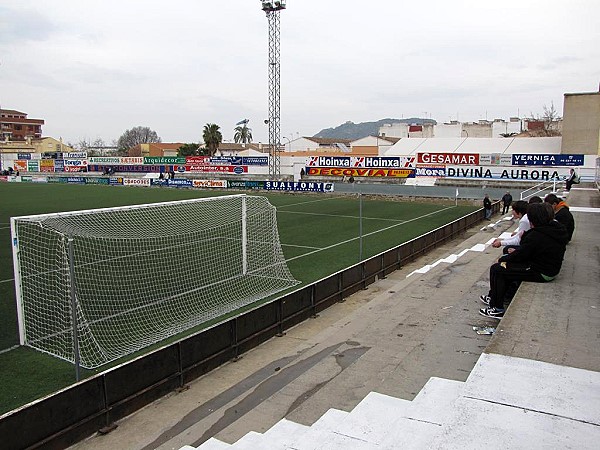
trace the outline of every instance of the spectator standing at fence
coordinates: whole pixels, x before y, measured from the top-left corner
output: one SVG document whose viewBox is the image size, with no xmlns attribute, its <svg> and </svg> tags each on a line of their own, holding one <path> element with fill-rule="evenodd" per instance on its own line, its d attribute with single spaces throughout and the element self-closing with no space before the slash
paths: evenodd
<svg viewBox="0 0 600 450">
<path fill-rule="evenodd" d="M 481 295 L 481 300 L 488 306 L 480 310 L 480 314 L 487 317 L 498 319 L 502 318 L 505 312 L 504 303 L 504 298 L 511 283 L 526 281 L 542 283 L 552 281 L 560 272 L 568 238 L 568 234 L 566 228 L 554 219 L 553 209 L 546 203 L 535 203 L 528 206 L 527 214 L 532 228 L 523 235 L 520 248 L 499 258 L 498 262 L 490 266 L 490 286 L 489 297 Z"/>
<path fill-rule="evenodd" d="M 485 196 L 483 200 L 483 205 L 485 212 L 485 219 L 487 220 L 491 220 L 492 212 L 492 204 L 488 194 L 485 194 Z"/>
<path fill-rule="evenodd" d="M 568 240 L 571 241 L 574 231 L 575 225 L 574 218 L 566 202 L 559 198 L 554 194 L 548 194 L 544 199 L 545 202 L 550 204 L 554 210 L 555 216 L 555 220 L 559 222 L 564 225 L 567 230 L 568 234 Z"/>
<path fill-rule="evenodd" d="M 511 194 L 507 191 L 502 198 L 503 206 L 502 214 L 506 214 L 510 209 L 513 199 Z"/>
</svg>

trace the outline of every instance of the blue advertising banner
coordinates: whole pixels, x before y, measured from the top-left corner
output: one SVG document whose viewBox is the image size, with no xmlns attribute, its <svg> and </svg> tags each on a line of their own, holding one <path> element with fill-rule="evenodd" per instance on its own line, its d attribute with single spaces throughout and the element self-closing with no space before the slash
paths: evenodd
<svg viewBox="0 0 600 450">
<path fill-rule="evenodd" d="M 29 153 L 18 153 L 17 155 L 17 159 L 20 160 L 30 160 L 31 158 L 31 154 Z"/>
<path fill-rule="evenodd" d="M 334 188 L 334 183 L 314 182 L 295 182 L 273 181 L 265 181 L 264 186 L 264 190 L 273 190 L 294 191 L 317 192 L 333 192 Z"/>
<path fill-rule="evenodd" d="M 186 179 L 167 179 L 169 180 L 165 180 L 168 187 L 193 187 L 193 183 L 192 180 Z"/>
<path fill-rule="evenodd" d="M 438 177 L 446 177 L 446 167 L 416 167 L 415 170 L 415 176 Z"/>
<path fill-rule="evenodd" d="M 580 166 L 584 165 L 584 155 L 541 154 L 512 154 L 512 165 L 557 166 Z"/>
<path fill-rule="evenodd" d="M 213 157 L 209 158 L 209 164 L 214 165 L 259 165 L 263 166 L 268 165 L 268 156 L 261 157 L 263 156 L 230 156 L 228 157 Z"/>
<path fill-rule="evenodd" d="M 250 156 L 246 157 L 242 157 L 242 165 L 255 165 L 264 166 L 268 165 L 268 158 L 267 156 L 263 157 L 255 156 Z"/>
<path fill-rule="evenodd" d="M 109 180 L 109 184 L 112 185 L 123 185 L 123 177 L 111 177 Z"/>
<path fill-rule="evenodd" d="M 64 160 L 60 159 L 58 159 L 54 161 L 54 171 L 57 172 L 64 172 Z"/>
</svg>

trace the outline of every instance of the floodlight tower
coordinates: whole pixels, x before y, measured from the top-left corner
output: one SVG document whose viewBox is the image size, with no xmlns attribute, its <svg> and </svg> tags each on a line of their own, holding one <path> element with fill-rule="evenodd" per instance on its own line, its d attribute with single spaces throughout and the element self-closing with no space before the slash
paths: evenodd
<svg viewBox="0 0 600 450">
<path fill-rule="evenodd" d="M 269 159 L 269 174 L 272 180 L 280 177 L 280 79 L 280 11 L 286 8 L 285 0 L 277 1 L 265 1 L 261 0 L 261 8 L 266 14 L 268 20 L 269 36 L 268 74 L 269 82 L 269 116 L 268 121 L 270 158 Z"/>
</svg>

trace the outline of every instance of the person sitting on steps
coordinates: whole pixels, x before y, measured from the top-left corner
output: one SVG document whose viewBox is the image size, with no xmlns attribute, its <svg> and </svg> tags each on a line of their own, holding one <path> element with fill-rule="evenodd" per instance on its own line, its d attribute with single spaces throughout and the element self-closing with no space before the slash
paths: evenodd
<svg viewBox="0 0 600 450">
<path fill-rule="evenodd" d="M 507 290 L 511 283 L 526 281 L 542 283 L 552 281 L 560 271 L 568 239 L 568 234 L 566 228 L 554 219 L 554 212 L 548 203 L 535 203 L 528 206 L 527 214 L 532 228 L 523 234 L 520 247 L 516 250 L 500 257 L 498 261 L 490 267 L 490 288 L 489 295 L 481 296 L 480 300 L 487 306 L 479 310 L 480 315 L 495 319 L 501 319 L 505 313 L 504 300 Z"/>
<path fill-rule="evenodd" d="M 527 215 L 527 211 L 528 203 L 522 199 L 512 203 L 512 212 L 513 218 L 519 220 L 517 230 L 513 232 L 510 238 L 504 239 L 496 239 L 491 243 L 492 247 L 497 248 L 504 246 L 503 253 L 508 253 L 510 248 L 514 249 L 518 247 L 523 234 L 530 229 L 530 224 Z"/>
<path fill-rule="evenodd" d="M 552 206 L 555 216 L 554 218 L 565 226 L 568 232 L 568 238 L 570 242 L 574 232 L 575 225 L 574 218 L 572 214 L 569 209 L 568 205 L 554 194 L 548 194 L 543 200 L 548 203 Z"/>
</svg>

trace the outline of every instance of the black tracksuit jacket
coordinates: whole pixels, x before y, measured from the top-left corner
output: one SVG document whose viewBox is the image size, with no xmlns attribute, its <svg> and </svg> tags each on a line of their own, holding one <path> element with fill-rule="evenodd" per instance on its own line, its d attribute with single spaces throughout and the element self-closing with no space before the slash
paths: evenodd
<svg viewBox="0 0 600 450">
<path fill-rule="evenodd" d="M 531 270 L 550 277 L 556 276 L 560 271 L 564 255 L 569 238 L 566 228 L 554 219 L 551 223 L 545 226 L 532 228 L 523 234 L 520 247 L 516 250 L 500 258 L 500 262 L 517 263 L 528 266 Z"/>
</svg>

